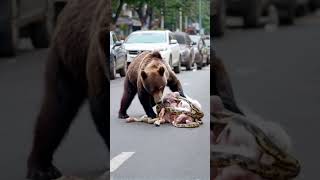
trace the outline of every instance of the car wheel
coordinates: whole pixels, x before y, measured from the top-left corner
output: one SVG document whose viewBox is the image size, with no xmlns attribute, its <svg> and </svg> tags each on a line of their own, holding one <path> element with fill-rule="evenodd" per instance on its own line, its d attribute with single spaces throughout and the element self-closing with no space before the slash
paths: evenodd
<svg viewBox="0 0 320 180">
<path fill-rule="evenodd" d="M 257 27 L 259 25 L 259 21 L 262 13 L 262 7 L 261 0 L 251 0 L 249 3 L 249 7 L 244 16 L 244 26 L 249 28 L 253 27 Z"/>
<path fill-rule="evenodd" d="M 182 59 L 180 58 L 182 58 L 180 55 L 178 65 L 174 67 L 174 72 L 177 73 L 177 74 L 181 72 L 181 63 Z"/>
<path fill-rule="evenodd" d="M 200 70 L 202 69 L 203 65 L 203 57 L 204 56 L 200 55 L 200 60 L 197 64 L 197 69 Z"/>
<path fill-rule="evenodd" d="M 290 25 L 294 24 L 294 21 L 296 13 L 296 1 L 293 0 L 288 2 L 291 4 L 288 4 L 287 10 L 286 8 L 284 15 L 285 14 L 284 16 L 280 16 L 279 19 L 280 19 L 280 23 L 286 25 Z"/>
<path fill-rule="evenodd" d="M 30 35 L 32 43 L 35 48 L 46 48 L 48 47 L 50 43 L 51 33 L 53 25 L 53 20 L 50 19 L 52 18 L 45 18 L 47 19 L 33 24 L 31 26 L 31 33 Z"/>
<path fill-rule="evenodd" d="M 115 58 L 112 58 L 112 60 L 110 64 L 110 78 L 111 80 L 115 79 L 116 75 L 116 66 L 115 68 L 116 65 Z"/>
<path fill-rule="evenodd" d="M 188 71 L 192 69 L 193 64 L 192 60 L 192 56 L 190 54 L 190 57 L 186 65 L 186 70 L 188 70 Z"/>
<path fill-rule="evenodd" d="M 224 33 L 226 28 L 226 15 L 225 0 L 220 0 L 216 1 L 216 3 L 217 7 L 216 8 L 216 15 L 215 13 L 212 17 L 212 22 L 214 22 L 212 28 L 213 26 L 213 36 L 214 36 L 218 37 L 223 36 Z"/>
<path fill-rule="evenodd" d="M 123 68 L 120 69 L 119 73 L 121 77 L 125 77 L 126 76 L 127 68 L 127 62 L 125 59 L 124 63 Z"/>
<path fill-rule="evenodd" d="M 18 29 L 16 25 L 16 21 L 14 19 L 12 22 L 4 23 L 0 24 L 0 40 L 1 38 L 0 45 L 0 54 L 6 56 L 13 56 L 17 53 L 16 52 L 19 36 Z"/>
</svg>

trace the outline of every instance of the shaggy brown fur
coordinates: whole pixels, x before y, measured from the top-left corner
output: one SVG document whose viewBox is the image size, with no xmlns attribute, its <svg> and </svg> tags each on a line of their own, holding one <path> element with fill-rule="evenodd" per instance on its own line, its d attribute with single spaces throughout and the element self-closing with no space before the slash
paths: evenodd
<svg viewBox="0 0 320 180">
<path fill-rule="evenodd" d="M 164 88 L 167 86 L 174 92 L 179 92 L 181 96 L 184 96 L 183 90 L 180 82 L 171 68 L 162 58 L 159 52 L 143 52 L 135 58 L 128 68 L 127 74 L 125 80 L 124 87 L 124 91 L 121 102 L 121 106 L 119 112 L 119 118 L 128 118 L 127 111 L 132 101 L 137 93 L 140 101 L 148 117 L 155 118 L 156 115 L 152 108 L 155 104 L 161 100 Z"/>
<path fill-rule="evenodd" d="M 110 147 L 109 136 L 109 123 L 107 120 L 107 111 L 109 103 L 109 94 L 107 66 L 106 59 L 107 55 L 105 53 L 108 40 L 109 23 L 111 22 L 110 5 L 110 0 L 67 0 L 69 1 L 59 17 L 57 26 L 49 49 L 45 75 L 45 90 L 40 112 L 35 126 L 33 146 L 28 161 L 28 167 L 27 178 L 34 180 L 46 180 L 58 178 L 62 175 L 52 164 L 53 155 L 56 150 L 85 99 L 89 100 L 92 116 L 98 131 L 103 138 L 106 145 Z"/>
<path fill-rule="evenodd" d="M 219 57 L 214 57 L 212 62 L 211 79 L 211 90 L 210 95 L 216 95 L 220 97 L 226 109 L 227 109 L 235 113 L 243 114 L 243 113 L 238 107 L 235 100 L 234 96 L 230 79 L 228 74 L 222 61 Z"/>
</svg>

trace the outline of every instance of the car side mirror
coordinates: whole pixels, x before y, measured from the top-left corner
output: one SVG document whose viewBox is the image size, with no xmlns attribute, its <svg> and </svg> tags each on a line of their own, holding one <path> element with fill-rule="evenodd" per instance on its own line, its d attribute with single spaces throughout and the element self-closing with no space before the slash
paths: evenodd
<svg viewBox="0 0 320 180">
<path fill-rule="evenodd" d="M 177 40 L 173 39 L 171 41 L 170 39 L 170 44 L 177 44 L 178 43 Z"/>
</svg>

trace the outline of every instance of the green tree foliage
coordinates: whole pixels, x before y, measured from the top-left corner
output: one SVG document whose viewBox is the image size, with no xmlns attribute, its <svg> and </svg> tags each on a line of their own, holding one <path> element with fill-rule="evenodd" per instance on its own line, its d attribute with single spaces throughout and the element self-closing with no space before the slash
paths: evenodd
<svg viewBox="0 0 320 180">
<path fill-rule="evenodd" d="M 205 30 L 206 33 L 210 32 L 210 0 L 113 0 L 112 3 L 113 14 L 116 14 L 119 9 L 119 6 L 125 3 L 129 5 L 132 9 L 136 11 L 142 24 L 143 25 L 147 24 L 152 25 L 149 23 L 155 19 L 160 19 L 162 11 L 163 12 L 165 21 L 164 25 L 166 29 L 174 30 L 179 27 L 179 11 L 182 11 L 183 20 L 182 22 L 184 28 L 185 17 L 188 16 L 188 22 L 190 23 L 199 21 L 199 1 L 201 1 L 202 26 Z M 143 12 L 143 8 L 147 3 L 148 7 L 146 13 Z M 116 18 L 119 16 L 114 15 L 114 22 L 116 22 Z M 148 19 L 150 22 L 147 22 Z"/>
</svg>

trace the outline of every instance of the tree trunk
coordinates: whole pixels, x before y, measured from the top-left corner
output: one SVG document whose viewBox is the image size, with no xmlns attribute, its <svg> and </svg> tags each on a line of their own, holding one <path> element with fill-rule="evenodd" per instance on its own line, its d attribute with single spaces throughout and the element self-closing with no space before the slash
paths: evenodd
<svg viewBox="0 0 320 180">
<path fill-rule="evenodd" d="M 116 23 L 121 12 L 123 4 L 124 4 L 124 1 L 122 0 L 120 0 L 118 8 L 117 8 L 115 17 L 113 18 L 113 22 L 116 26 Z"/>
<path fill-rule="evenodd" d="M 148 8 L 150 7 L 148 7 L 147 12 L 147 16 L 149 17 L 148 28 L 151 29 L 152 28 L 153 14 L 153 7 Z"/>
</svg>

